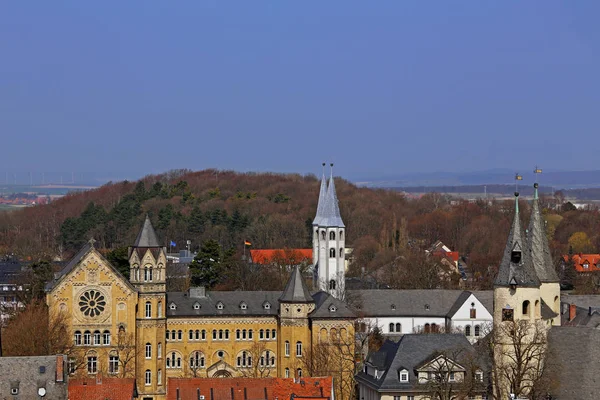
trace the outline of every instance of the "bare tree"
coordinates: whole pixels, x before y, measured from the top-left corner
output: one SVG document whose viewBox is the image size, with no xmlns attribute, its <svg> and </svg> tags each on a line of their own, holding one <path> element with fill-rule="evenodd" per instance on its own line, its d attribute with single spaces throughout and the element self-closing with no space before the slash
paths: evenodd
<svg viewBox="0 0 600 400">
<path fill-rule="evenodd" d="M 275 359 L 276 361 L 275 353 L 269 350 L 264 342 L 259 341 L 253 343 L 251 347 L 246 352 L 247 356 L 252 358 L 252 362 L 248 367 L 239 369 L 239 370 L 243 377 L 254 378 L 265 378 L 271 376 L 271 374 L 275 374 Z"/>
</svg>

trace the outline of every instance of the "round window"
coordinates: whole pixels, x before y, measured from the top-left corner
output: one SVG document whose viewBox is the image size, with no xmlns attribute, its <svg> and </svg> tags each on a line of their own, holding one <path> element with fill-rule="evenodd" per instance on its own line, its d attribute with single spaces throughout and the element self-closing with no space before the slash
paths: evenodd
<svg viewBox="0 0 600 400">
<path fill-rule="evenodd" d="M 94 317 L 100 315 L 104 311 L 106 304 L 105 298 L 103 294 L 96 290 L 89 290 L 84 293 L 80 297 L 79 302 L 79 306 L 82 313 L 86 316 L 90 317 Z"/>
</svg>

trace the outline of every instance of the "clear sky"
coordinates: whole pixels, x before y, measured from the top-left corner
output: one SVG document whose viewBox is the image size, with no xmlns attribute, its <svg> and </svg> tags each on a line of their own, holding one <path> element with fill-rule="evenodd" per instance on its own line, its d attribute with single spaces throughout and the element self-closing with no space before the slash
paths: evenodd
<svg viewBox="0 0 600 400">
<path fill-rule="evenodd" d="M 202 169 L 211 167 L 244 171 L 319 172 L 322 160 L 336 162 L 336 173 L 351 179 L 417 172 L 485 170 L 499 168 L 528 168 L 537 163 L 548 169 L 577 170 L 600 169 L 599 102 L 600 2 L 594 1 L 254 1 L 3 1 L 0 5 L 0 172 L 53 171 L 97 172 L 108 177 L 136 176 L 178 168 Z"/>
</svg>

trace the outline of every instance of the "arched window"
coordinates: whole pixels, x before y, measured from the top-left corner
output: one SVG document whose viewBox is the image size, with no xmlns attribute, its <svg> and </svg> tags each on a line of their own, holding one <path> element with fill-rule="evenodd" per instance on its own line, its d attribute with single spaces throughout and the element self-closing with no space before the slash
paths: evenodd
<svg viewBox="0 0 600 400">
<path fill-rule="evenodd" d="M 145 358 L 147 359 L 151 359 L 152 355 L 152 347 L 151 343 L 146 343 L 145 348 Z"/>
<path fill-rule="evenodd" d="M 245 351 L 241 351 L 243 352 L 239 353 L 236 359 L 238 368 L 239 367 L 251 367 L 252 365 L 252 357 Z"/>
<path fill-rule="evenodd" d="M 535 315 L 536 317 L 540 317 L 541 312 L 540 305 L 540 301 L 538 300 L 536 300 L 535 305 Z"/>
<path fill-rule="evenodd" d="M 269 340 L 270 338 L 270 330 L 267 329 L 265 332 L 265 336 L 264 336 L 266 340 Z"/>
<path fill-rule="evenodd" d="M 168 354 L 166 361 L 166 367 L 169 368 L 181 368 L 181 357 L 176 352 L 172 352 Z"/>
<path fill-rule="evenodd" d="M 149 281 L 153 281 L 153 270 L 151 266 L 149 269 Z"/>
<path fill-rule="evenodd" d="M 144 281 L 148 281 L 149 274 L 148 273 L 148 267 L 145 267 L 144 270 Z"/>
<path fill-rule="evenodd" d="M 465 336 L 471 336 L 471 327 L 470 325 L 466 325 L 465 328 Z"/>
<path fill-rule="evenodd" d="M 194 340 L 194 332 L 193 330 L 189 330 L 189 334 L 188 339 L 190 340 Z"/>
<path fill-rule="evenodd" d="M 162 344 L 160 341 L 157 345 L 157 358 L 162 358 Z"/>
<path fill-rule="evenodd" d="M 182 330 L 178 330 L 178 340 L 180 340 L 181 341 L 183 337 L 183 333 Z"/>
<path fill-rule="evenodd" d="M 253 331 L 251 328 L 248 332 L 248 339 L 251 340 L 253 339 Z"/>
<path fill-rule="evenodd" d="M 176 332 L 177 331 L 173 330 L 171 332 L 171 340 L 176 340 Z"/>
<path fill-rule="evenodd" d="M 75 331 L 74 336 L 74 344 L 77 345 L 81 345 L 82 343 L 82 336 L 80 331 Z"/>
<path fill-rule="evenodd" d="M 242 332 L 242 339 L 245 340 L 247 336 L 247 332 L 246 329 L 243 329 Z"/>
<path fill-rule="evenodd" d="M 335 240 L 335 232 L 333 231 L 331 231 L 329 235 L 329 239 L 331 240 Z"/>
<path fill-rule="evenodd" d="M 326 234 L 325 230 L 322 230 L 321 232 L 322 240 L 325 240 L 326 238 Z"/>
<path fill-rule="evenodd" d="M 342 258 L 344 257 L 344 250 L 345 249 L 341 248 L 339 250 L 339 257 Z"/>
<path fill-rule="evenodd" d="M 230 332 L 227 328 L 225 331 L 225 340 L 229 340 L 229 332 Z"/>
<path fill-rule="evenodd" d="M 474 330 L 475 336 L 478 337 L 480 336 L 480 327 L 479 325 L 475 325 Z"/>
<path fill-rule="evenodd" d="M 288 378 L 289 378 L 289 372 L 290 374 L 289 368 L 285 368 L 285 376 L 283 377 Z"/>
<path fill-rule="evenodd" d="M 401 333 L 402 332 L 401 325 L 400 323 L 396 323 L 395 331 L 398 333 Z"/>
<path fill-rule="evenodd" d="M 206 340 L 206 330 L 203 329 L 201 332 L 201 340 Z"/>
<path fill-rule="evenodd" d="M 529 316 L 530 308 L 530 302 L 527 300 L 525 300 L 522 304 L 522 311 L 523 315 Z"/>
<path fill-rule="evenodd" d="M 301 378 L 302 376 L 302 369 L 300 368 L 298 368 L 296 374 L 297 378 Z"/>
<path fill-rule="evenodd" d="M 218 336 L 219 340 L 222 340 L 224 337 L 224 333 L 222 329 L 221 328 L 218 332 Z"/>
<path fill-rule="evenodd" d="M 84 334 L 84 345 L 91 345 L 91 335 L 90 331 L 85 331 Z"/>
<path fill-rule="evenodd" d="M 157 372 L 157 385 L 161 385 L 162 383 L 162 371 L 160 368 Z"/>
<path fill-rule="evenodd" d="M 431 329 L 430 328 L 430 324 L 428 323 L 427 322 L 424 326 L 424 332 L 426 333 L 430 333 Z"/>
<path fill-rule="evenodd" d="M 204 368 L 205 366 L 205 359 L 203 353 L 199 351 L 194 351 L 190 356 L 190 364 L 189 364 L 191 369 Z"/>
<path fill-rule="evenodd" d="M 335 258 L 335 249 L 333 248 L 331 249 L 330 250 L 330 258 Z"/>
<path fill-rule="evenodd" d="M 331 290 L 335 290 L 336 288 L 336 281 L 332 279 L 331 281 L 330 279 L 329 285 L 329 289 Z"/>
<path fill-rule="evenodd" d="M 261 329 L 259 331 L 259 340 L 263 340 L 264 338 L 264 331 L 265 330 Z"/>
<path fill-rule="evenodd" d="M 439 332 L 439 327 L 436 323 L 432 323 L 431 326 L 431 331 L 432 333 L 436 333 Z"/>
<path fill-rule="evenodd" d="M 560 306 L 559 298 L 557 295 L 554 299 L 554 307 L 553 311 L 558 314 L 560 310 L 559 308 Z"/>
<path fill-rule="evenodd" d="M 217 330 L 213 329 L 212 332 L 212 340 L 216 340 L 217 338 Z"/>
<path fill-rule="evenodd" d="M 96 330 L 95 332 L 94 330 L 93 340 L 93 344 L 96 345 L 100 345 L 101 343 L 101 335 L 100 331 Z"/>
<path fill-rule="evenodd" d="M 145 385 L 147 386 L 151 385 L 151 372 L 149 369 L 145 371 Z"/>
<path fill-rule="evenodd" d="M 110 345 L 111 340 L 111 336 L 110 331 L 106 330 L 103 333 L 103 344 L 106 345 Z"/>
<path fill-rule="evenodd" d="M 288 357 L 290 356 L 290 343 L 289 341 L 285 341 L 284 352 L 285 356 Z"/>
<path fill-rule="evenodd" d="M 342 240 L 343 240 L 343 232 L 344 234 L 343 230 L 340 230 L 339 233 L 339 239 Z"/>
<path fill-rule="evenodd" d="M 272 329 L 271 334 L 271 339 L 274 340 L 276 339 L 276 330 L 274 329 Z"/>
<path fill-rule="evenodd" d="M 389 326 L 389 332 L 391 333 L 395 332 L 395 325 L 394 323 L 390 323 Z"/>
<path fill-rule="evenodd" d="M 151 308 L 152 308 L 150 300 L 145 303 L 145 318 L 151 318 Z"/>
<path fill-rule="evenodd" d="M 161 318 L 163 314 L 162 313 L 162 302 L 160 301 L 158 301 L 157 306 L 158 317 Z"/>
<path fill-rule="evenodd" d="M 299 340 L 296 344 L 296 356 L 298 357 L 302 357 L 302 342 L 300 341 Z"/>
<path fill-rule="evenodd" d="M 240 335 L 241 333 L 240 329 L 237 329 L 236 332 L 236 340 L 240 340 L 241 336 Z"/>
</svg>

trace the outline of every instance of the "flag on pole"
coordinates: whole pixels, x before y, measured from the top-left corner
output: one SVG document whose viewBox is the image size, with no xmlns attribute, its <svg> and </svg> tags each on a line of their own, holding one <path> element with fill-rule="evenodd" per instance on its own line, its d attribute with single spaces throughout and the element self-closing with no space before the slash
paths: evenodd
<svg viewBox="0 0 600 400">
<path fill-rule="evenodd" d="M 250 242 L 246 240 L 244 242 L 245 247 L 246 246 L 251 246 L 251 242 Z"/>
<path fill-rule="evenodd" d="M 170 246 L 173 247 L 177 246 L 176 245 L 176 243 L 175 242 L 171 240 L 170 242 Z"/>
</svg>

